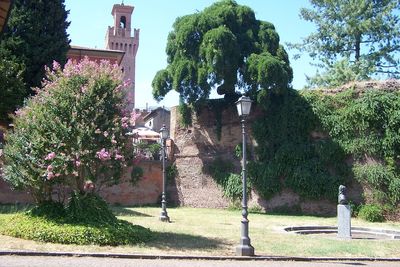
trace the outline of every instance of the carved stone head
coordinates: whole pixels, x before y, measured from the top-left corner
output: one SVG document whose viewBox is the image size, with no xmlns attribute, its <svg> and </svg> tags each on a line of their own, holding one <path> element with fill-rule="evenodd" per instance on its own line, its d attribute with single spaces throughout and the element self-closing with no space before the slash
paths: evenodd
<svg viewBox="0 0 400 267">
<path fill-rule="evenodd" d="M 347 195 L 347 191 L 346 186 L 342 185 L 340 185 L 339 188 L 338 203 L 344 205 L 348 204 L 347 198 L 346 193 Z"/>
</svg>

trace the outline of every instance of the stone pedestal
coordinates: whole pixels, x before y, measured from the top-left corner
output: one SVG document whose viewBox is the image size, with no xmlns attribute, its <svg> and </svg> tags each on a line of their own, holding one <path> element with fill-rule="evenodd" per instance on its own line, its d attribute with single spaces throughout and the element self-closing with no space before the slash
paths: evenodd
<svg viewBox="0 0 400 267">
<path fill-rule="evenodd" d="M 338 228 L 338 237 L 340 238 L 347 239 L 351 239 L 351 209 L 350 205 L 346 205 L 340 204 L 337 207 Z"/>
</svg>

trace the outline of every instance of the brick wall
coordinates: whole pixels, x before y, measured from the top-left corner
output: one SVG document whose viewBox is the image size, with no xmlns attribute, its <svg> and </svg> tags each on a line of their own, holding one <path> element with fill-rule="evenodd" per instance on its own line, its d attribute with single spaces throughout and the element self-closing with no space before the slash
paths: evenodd
<svg viewBox="0 0 400 267">
<path fill-rule="evenodd" d="M 143 169 L 144 173 L 143 179 L 142 179 L 133 187 L 128 180 L 127 175 L 131 172 L 131 168 L 127 168 L 120 184 L 110 187 L 103 188 L 100 192 L 100 194 L 108 203 L 115 204 L 127 205 L 150 204 L 157 203 L 162 191 L 162 169 L 161 162 L 157 161 L 142 161 L 139 166 Z M 22 192 L 11 190 L 7 183 L 0 179 L 0 203 L 4 204 L 9 203 L 32 203 L 33 201 L 32 197 L 26 192 Z M 172 186 L 169 190 L 173 193 L 175 188 Z"/>
</svg>

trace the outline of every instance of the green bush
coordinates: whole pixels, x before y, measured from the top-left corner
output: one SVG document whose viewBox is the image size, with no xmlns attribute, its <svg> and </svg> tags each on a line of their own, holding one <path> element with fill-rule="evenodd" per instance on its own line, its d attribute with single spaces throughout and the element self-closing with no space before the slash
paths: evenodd
<svg viewBox="0 0 400 267">
<path fill-rule="evenodd" d="M 62 220 L 55 220 L 44 217 L 34 216 L 27 213 L 12 215 L 2 221 L 0 228 L 0 234 L 36 241 L 66 244 L 89 245 L 112 245 L 110 246 L 136 244 L 145 242 L 151 239 L 153 235 L 149 229 L 121 220 L 117 220 L 112 223 L 105 223 L 96 225 L 82 224 L 75 224 L 67 223 Z"/>
<path fill-rule="evenodd" d="M 116 217 L 115 217 L 105 201 L 97 195 L 92 193 L 85 194 L 81 194 L 74 192 L 71 197 L 66 208 L 67 221 L 71 223 L 79 223 L 95 225 L 100 224 L 113 223 L 117 221 Z"/>
<path fill-rule="evenodd" d="M 361 207 L 358 212 L 358 217 L 367 221 L 374 222 L 381 222 L 385 221 L 384 215 L 384 211 L 380 206 L 373 204 L 368 204 L 361 206 Z"/>
<path fill-rule="evenodd" d="M 36 206 L 29 211 L 27 211 L 27 214 L 34 217 L 42 217 L 50 219 L 56 219 L 65 218 L 67 214 L 65 209 L 62 203 L 51 201 L 47 201 L 40 203 L 40 205 Z"/>
<path fill-rule="evenodd" d="M 243 193 L 242 195 L 243 189 L 241 174 L 233 173 L 234 169 L 234 166 L 232 162 L 221 158 L 216 158 L 208 167 L 207 171 L 212 177 L 216 182 L 216 183 L 222 187 L 223 192 L 224 196 L 228 198 L 234 202 L 242 199 Z M 251 182 L 249 179 L 247 182 L 247 194 L 251 194 Z"/>
<path fill-rule="evenodd" d="M 81 194 L 74 192 L 66 208 L 60 203 L 48 201 L 42 203 L 28 212 L 12 215 L 3 220 L 0 226 L 0 233 L 6 235 L 26 239 L 44 242 L 85 245 L 89 244 L 104 245 L 125 245 L 141 243 L 145 242 L 152 238 L 153 234 L 150 230 L 116 218 L 105 201 L 93 193 Z"/>
<path fill-rule="evenodd" d="M 178 107 L 179 115 L 180 113 L 181 118 L 179 122 L 182 127 L 188 127 L 192 125 L 192 109 L 190 105 L 184 103 L 180 103 Z"/>
</svg>

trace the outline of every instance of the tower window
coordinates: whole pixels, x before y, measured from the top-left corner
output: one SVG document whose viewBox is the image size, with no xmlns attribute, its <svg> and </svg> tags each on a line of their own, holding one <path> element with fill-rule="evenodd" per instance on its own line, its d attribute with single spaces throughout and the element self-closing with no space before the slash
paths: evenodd
<svg viewBox="0 0 400 267">
<path fill-rule="evenodd" d="M 125 16 L 121 16 L 120 21 L 120 28 L 124 28 L 125 30 L 126 26 L 126 17 Z"/>
</svg>

